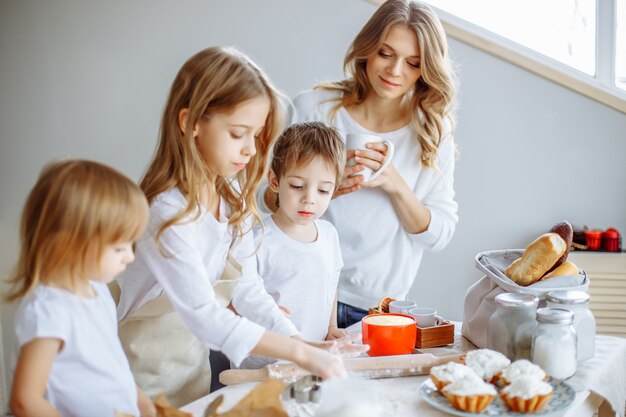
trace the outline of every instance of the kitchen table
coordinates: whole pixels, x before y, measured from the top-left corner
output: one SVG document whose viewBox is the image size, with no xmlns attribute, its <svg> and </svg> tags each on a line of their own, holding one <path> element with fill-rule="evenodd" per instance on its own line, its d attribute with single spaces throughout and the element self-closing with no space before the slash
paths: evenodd
<svg viewBox="0 0 626 417">
<path fill-rule="evenodd" d="M 596 415 L 606 417 L 616 415 L 606 397 L 614 403 L 621 403 L 620 417 L 624 417 L 624 398 L 626 394 L 626 340 L 607 336 L 596 336 L 596 357 L 582 364 L 577 374 L 568 381 L 576 390 L 575 402 L 563 415 L 567 417 L 590 417 Z M 415 376 L 398 378 L 374 379 L 365 381 L 379 396 L 385 411 L 385 416 L 402 417 L 424 416 L 441 417 L 452 415 L 434 408 L 419 396 L 419 388 L 429 376 Z M 245 383 L 225 387 L 185 406 L 183 410 L 194 414 L 194 416 L 201 417 L 208 404 L 220 395 L 224 395 L 224 402 L 220 408 L 222 412 L 229 409 L 245 396 L 257 383 Z M 476 348 L 469 341 L 460 335 L 460 323 L 455 323 L 455 344 L 445 348 L 422 349 L 423 352 L 438 355 L 449 354 L 455 351 L 468 351 Z M 298 404 L 291 400 L 284 402 L 285 410 L 292 416 L 302 417 L 315 415 L 316 404 Z M 617 391 L 603 391 L 610 385 L 617 386 Z M 602 383 L 607 387 L 599 387 Z"/>
</svg>

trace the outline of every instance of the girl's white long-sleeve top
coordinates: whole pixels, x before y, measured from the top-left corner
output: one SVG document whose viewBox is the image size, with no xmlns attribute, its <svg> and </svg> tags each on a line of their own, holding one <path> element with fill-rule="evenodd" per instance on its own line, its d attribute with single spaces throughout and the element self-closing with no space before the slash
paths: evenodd
<svg viewBox="0 0 626 417">
<path fill-rule="evenodd" d="M 333 199 L 323 218 L 330 221 L 338 231 L 344 263 L 338 287 L 338 301 L 364 309 L 376 305 L 379 299 L 385 295 L 404 300 L 416 277 L 424 250 L 439 250 L 444 248 L 452 238 L 458 219 L 453 182 L 455 146 L 451 135 L 444 135 L 438 150 L 436 160 L 436 169 L 424 167 L 421 162 L 421 151 L 413 125 L 407 125 L 397 130 L 384 133 L 373 132 L 358 124 L 342 106 L 331 122 L 330 111 L 337 101 L 328 101 L 338 98 L 338 93 L 322 89 L 303 92 L 292 101 L 295 107 L 293 122 L 320 121 L 334 126 L 343 138 L 350 133 L 370 134 L 392 142 L 395 148 L 392 164 L 418 198 L 431 211 L 431 219 L 428 229 L 422 233 L 413 234 L 406 231 L 388 195 L 380 189 L 365 189 Z"/>
<path fill-rule="evenodd" d="M 221 217 L 219 221 L 204 209 L 199 207 L 200 215 L 196 220 L 191 216 L 183 222 L 166 229 L 160 236 L 161 251 L 157 245 L 156 234 L 162 223 L 171 218 L 184 209 L 186 201 L 180 190 L 176 188 L 156 196 L 150 207 L 150 214 L 148 226 L 142 237 L 136 242 L 135 259 L 120 278 L 121 295 L 118 307 L 118 317 L 120 321 L 148 302 L 165 293 L 187 327 L 210 349 L 222 351 L 237 366 L 258 343 L 265 328 L 289 336 L 298 334 L 294 325 L 283 315 L 274 301 L 265 290 L 256 270 L 255 249 L 252 230 L 248 231 L 235 246 L 231 248 L 232 230 L 227 223 L 228 208 L 222 200 L 220 207 Z M 212 285 L 221 277 L 229 251 L 243 266 L 243 276 L 234 293 L 232 304 L 241 316 L 218 304 Z"/>
</svg>

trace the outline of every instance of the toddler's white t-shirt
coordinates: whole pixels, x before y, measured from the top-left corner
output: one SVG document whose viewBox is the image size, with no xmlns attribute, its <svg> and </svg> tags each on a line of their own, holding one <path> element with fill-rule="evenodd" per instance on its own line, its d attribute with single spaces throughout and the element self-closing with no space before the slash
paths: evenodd
<svg viewBox="0 0 626 417">
<path fill-rule="evenodd" d="M 55 338 L 63 340 L 63 347 L 54 360 L 48 380 L 46 398 L 63 417 L 113 417 L 117 411 L 139 416 L 137 404 L 137 388 L 118 336 L 116 310 L 115 304 L 106 285 L 92 280 L 91 284 L 98 296 L 91 298 L 80 297 L 68 291 L 43 285 L 37 287 L 22 300 L 16 313 L 15 322 L 16 334 L 20 347 L 36 338 Z"/>
</svg>

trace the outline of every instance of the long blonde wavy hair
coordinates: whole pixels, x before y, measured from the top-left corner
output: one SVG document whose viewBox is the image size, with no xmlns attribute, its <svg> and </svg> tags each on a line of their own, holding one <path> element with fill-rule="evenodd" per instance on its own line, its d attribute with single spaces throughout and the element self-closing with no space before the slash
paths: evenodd
<svg viewBox="0 0 626 417">
<path fill-rule="evenodd" d="M 344 71 L 349 78 L 338 82 L 322 84 L 316 87 L 341 92 L 341 96 L 331 112 L 331 120 L 341 107 L 349 107 L 361 104 L 373 91 L 366 73 L 367 60 L 380 49 L 389 30 L 393 25 L 402 24 L 415 32 L 419 46 L 421 75 L 412 91 L 408 92 L 411 120 L 417 133 L 417 139 L 421 148 L 421 159 L 423 166 L 434 167 L 438 147 L 445 134 L 453 134 L 455 123 L 452 113 L 456 91 L 454 76 L 449 58 L 446 36 L 440 21 L 436 14 L 425 4 L 411 0 L 388 0 L 380 6 L 357 35 L 347 52 L 344 61 Z M 420 110 L 423 116 L 420 120 Z"/>
<path fill-rule="evenodd" d="M 89 273 L 99 261 L 107 245 L 136 240 L 143 233 L 148 217 L 148 204 L 142 191 L 129 179 L 114 169 L 100 163 L 83 160 L 70 160 L 50 164 L 43 169 L 37 182 L 29 194 L 22 213 L 20 229 L 20 255 L 14 271 L 9 281 L 14 287 L 6 296 L 7 302 L 21 298 L 39 284 L 47 284 L 59 277 L 69 280 L 71 286 L 75 287 L 79 280 L 87 279 Z"/>
<path fill-rule="evenodd" d="M 190 219 L 197 219 L 201 213 L 199 209 L 200 191 L 212 177 L 194 142 L 193 128 L 203 116 L 209 118 L 214 114 L 228 112 L 245 101 L 265 95 L 270 101 L 270 109 L 264 128 L 256 142 L 257 153 L 252 157 L 245 169 L 233 178 L 216 177 L 216 190 L 232 209 L 228 224 L 234 227 L 236 241 L 244 234 L 243 224 L 250 215 L 260 222 L 255 199 L 255 190 L 264 175 L 271 146 L 282 126 L 282 116 L 277 93 L 262 70 L 240 51 L 231 47 L 210 47 L 192 56 L 180 69 L 171 87 L 161 122 L 158 147 L 140 185 L 150 203 L 160 194 L 177 186 L 185 197 L 187 204 L 183 210 L 163 223 L 157 232 L 157 243 L 161 235 L 167 228 Z M 188 109 L 188 120 L 184 133 L 179 124 L 179 114 L 182 109 Z M 240 191 L 232 185 L 235 179 L 239 182 Z"/>
</svg>

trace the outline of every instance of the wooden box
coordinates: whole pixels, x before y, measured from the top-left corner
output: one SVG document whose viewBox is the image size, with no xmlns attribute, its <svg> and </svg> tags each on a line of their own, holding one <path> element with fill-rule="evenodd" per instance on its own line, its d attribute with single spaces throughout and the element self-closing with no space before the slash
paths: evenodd
<svg viewBox="0 0 626 417">
<path fill-rule="evenodd" d="M 444 321 L 442 324 L 435 326 L 423 328 L 417 327 L 416 341 L 415 348 L 428 348 L 448 345 L 454 343 L 454 324 L 448 321 Z"/>
</svg>

